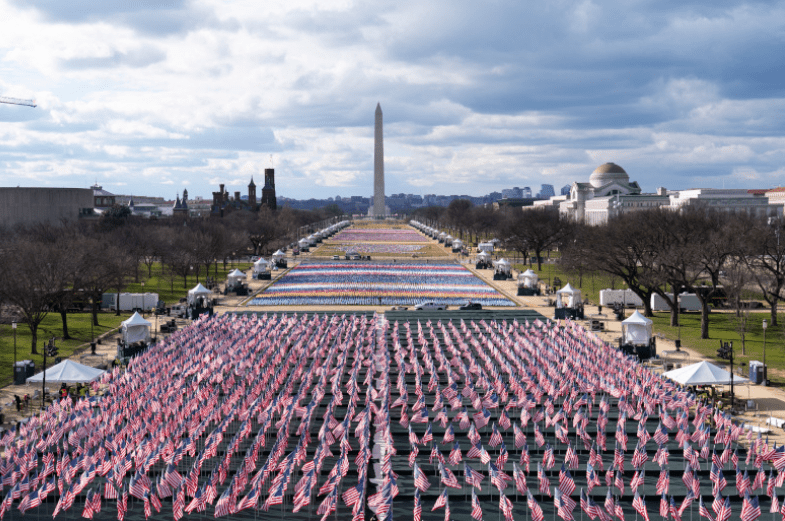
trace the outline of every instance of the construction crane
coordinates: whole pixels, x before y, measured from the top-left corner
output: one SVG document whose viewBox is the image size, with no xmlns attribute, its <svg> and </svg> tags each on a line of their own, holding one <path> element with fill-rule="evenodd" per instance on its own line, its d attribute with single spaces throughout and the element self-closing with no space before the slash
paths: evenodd
<svg viewBox="0 0 785 521">
<path fill-rule="evenodd" d="M 21 99 L 10 97 L 0 96 L 0 103 L 19 105 L 27 106 L 36 108 L 36 105 L 34 100 Z"/>
</svg>

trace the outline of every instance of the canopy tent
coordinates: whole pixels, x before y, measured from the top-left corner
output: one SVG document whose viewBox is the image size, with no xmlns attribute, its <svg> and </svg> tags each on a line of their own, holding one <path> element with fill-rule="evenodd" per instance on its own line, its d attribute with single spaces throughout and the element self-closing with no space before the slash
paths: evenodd
<svg viewBox="0 0 785 521">
<path fill-rule="evenodd" d="M 99 377 L 107 371 L 88 366 L 69 360 L 64 361 L 51 367 L 44 372 L 39 373 L 26 379 L 27 383 L 41 383 L 45 374 L 46 382 L 57 383 L 86 383 L 91 382 Z"/>
<path fill-rule="evenodd" d="M 270 263 L 263 258 L 260 257 L 253 265 L 253 273 L 255 274 L 264 272 L 269 271 L 270 267 Z"/>
<path fill-rule="evenodd" d="M 637 309 L 633 314 L 622 322 L 622 341 L 624 344 L 639 345 L 648 345 L 652 335 L 652 321 L 644 316 Z"/>
<path fill-rule="evenodd" d="M 121 324 L 121 333 L 123 341 L 128 344 L 140 341 L 149 341 L 150 337 L 150 329 L 151 323 L 142 317 L 137 311 L 132 316 Z"/>
<path fill-rule="evenodd" d="M 208 297 L 211 295 L 211 291 L 209 290 L 200 283 L 199 283 L 188 292 L 187 302 L 189 305 L 195 303 L 199 297 Z"/>
<path fill-rule="evenodd" d="M 285 257 L 285 253 L 279 249 L 274 253 L 272 255 L 273 260 L 279 260 L 284 258 Z"/>
<path fill-rule="evenodd" d="M 511 264 L 507 260 L 503 258 L 503 259 L 494 262 L 493 264 L 496 269 L 496 271 L 501 273 L 510 274 L 511 270 Z"/>
<path fill-rule="evenodd" d="M 227 275 L 227 285 L 232 287 L 237 285 L 247 278 L 246 274 L 238 269 L 235 269 Z"/>
<path fill-rule="evenodd" d="M 538 275 L 531 269 L 527 269 L 526 271 L 518 275 L 518 286 L 533 289 L 537 288 L 537 286 L 539 279 Z"/>
<path fill-rule="evenodd" d="M 564 287 L 556 292 L 556 308 L 574 308 L 581 302 L 581 291 L 573 287 L 568 282 Z"/>
<path fill-rule="evenodd" d="M 663 373 L 663 376 L 668 378 L 682 385 L 722 385 L 731 384 L 731 378 L 734 384 L 749 382 L 749 379 L 738 375 L 732 375 L 727 371 L 717 366 L 706 361 L 703 361 L 698 363 Z"/>
<path fill-rule="evenodd" d="M 485 251 L 481 251 L 477 256 L 478 261 L 487 262 L 491 260 L 491 254 Z"/>
</svg>

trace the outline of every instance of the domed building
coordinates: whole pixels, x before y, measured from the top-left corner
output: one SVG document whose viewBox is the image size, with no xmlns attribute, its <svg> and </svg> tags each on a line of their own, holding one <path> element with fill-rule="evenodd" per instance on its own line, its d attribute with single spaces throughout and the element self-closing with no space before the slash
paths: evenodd
<svg viewBox="0 0 785 521">
<path fill-rule="evenodd" d="M 741 212 L 762 217 L 783 215 L 783 204 L 785 197 L 779 200 L 766 190 L 728 189 L 715 189 L 709 188 L 682 190 L 668 190 L 659 187 L 656 193 L 643 193 L 637 182 L 630 182 L 628 173 L 620 166 L 610 162 L 599 166 L 591 174 L 588 182 L 573 182 L 568 194 L 552 197 L 546 201 L 537 201 L 530 208 L 544 208 L 559 212 L 562 217 L 591 225 L 599 225 L 605 223 L 611 218 L 632 212 L 662 207 L 678 211 L 689 206 L 709 207 L 727 211 Z"/>
</svg>

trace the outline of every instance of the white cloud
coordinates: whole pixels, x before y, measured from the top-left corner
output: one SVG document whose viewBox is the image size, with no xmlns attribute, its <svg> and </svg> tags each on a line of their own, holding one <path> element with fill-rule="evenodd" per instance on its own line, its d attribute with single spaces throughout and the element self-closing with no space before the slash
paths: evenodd
<svg viewBox="0 0 785 521">
<path fill-rule="evenodd" d="M 352 1 L 263 3 L 248 0 L 95 4 L 78 0 L 72 5 L 0 0 L 0 31 L 0 95 L 37 98 L 38 109 L 0 105 L 0 179 L 7 184 L 66 182 L 87 187 L 97 179 L 122 179 L 126 191 L 156 196 L 170 185 L 188 185 L 193 194 L 207 196 L 221 183 L 244 187 L 252 175 L 259 180 L 273 153 L 278 192 L 293 197 L 320 197 L 328 186 L 332 195 L 369 195 L 372 186 L 373 110 L 379 100 L 385 113 L 385 148 L 389 192 L 486 193 L 506 187 L 585 180 L 598 163 L 616 161 L 648 190 L 662 184 L 676 189 L 720 178 L 745 186 L 781 177 L 784 94 L 777 60 L 782 54 L 783 5 L 685 2 L 658 4 L 569 0 L 526 6 L 507 0 L 484 4 L 462 1 L 356 3 Z"/>
</svg>

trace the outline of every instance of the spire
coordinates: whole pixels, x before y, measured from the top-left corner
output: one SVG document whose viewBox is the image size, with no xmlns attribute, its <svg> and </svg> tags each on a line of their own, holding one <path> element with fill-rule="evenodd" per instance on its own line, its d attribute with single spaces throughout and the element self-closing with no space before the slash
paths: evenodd
<svg viewBox="0 0 785 521">
<path fill-rule="evenodd" d="M 248 188 L 252 187 L 254 187 L 256 186 L 253 179 L 253 176 L 251 176 L 251 178 L 250 182 L 248 186 L 250 187 Z"/>
</svg>

